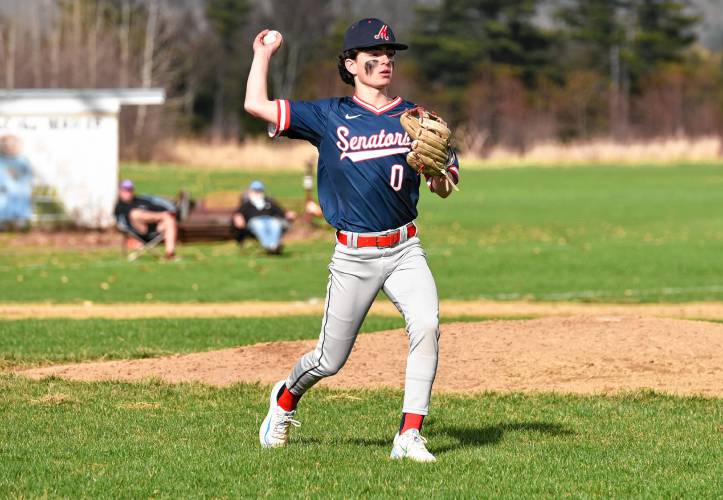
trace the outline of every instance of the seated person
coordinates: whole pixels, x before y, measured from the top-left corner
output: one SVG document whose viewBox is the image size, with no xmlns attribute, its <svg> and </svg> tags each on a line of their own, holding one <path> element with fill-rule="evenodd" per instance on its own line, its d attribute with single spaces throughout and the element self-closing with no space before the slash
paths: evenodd
<svg viewBox="0 0 723 500">
<path fill-rule="evenodd" d="M 114 210 L 114 214 L 119 225 L 131 232 L 145 242 L 150 242 L 160 234 L 164 234 L 165 254 L 165 259 L 175 259 L 175 248 L 177 233 L 176 208 L 174 204 L 162 198 L 148 195 L 135 195 L 133 181 L 123 180 L 119 188 L 119 198 Z"/>
<path fill-rule="evenodd" d="M 281 239 L 283 232 L 296 217 L 295 212 L 283 209 L 273 198 L 266 196 L 264 184 L 257 180 L 250 184 L 248 192 L 243 195 L 239 207 L 233 215 L 232 220 L 232 225 L 238 241 L 243 240 L 243 232 L 247 231 L 254 235 L 264 249 L 270 254 L 280 254 L 282 250 Z"/>
<path fill-rule="evenodd" d="M 32 169 L 26 158 L 21 155 L 21 143 L 17 137 L 10 135 L 0 137 L 0 224 L 13 223 L 17 228 L 26 227 L 31 217 Z"/>
</svg>

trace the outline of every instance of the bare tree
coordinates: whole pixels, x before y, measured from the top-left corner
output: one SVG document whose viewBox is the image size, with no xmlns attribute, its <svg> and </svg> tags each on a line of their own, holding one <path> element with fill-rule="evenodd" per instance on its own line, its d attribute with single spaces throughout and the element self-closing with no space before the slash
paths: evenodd
<svg viewBox="0 0 723 500">
<path fill-rule="evenodd" d="M 7 62 L 6 50 L 4 22 L 0 22 L 0 61 L 4 61 Z M 4 21 L 1 15 L 0 17 L 0 21 Z"/>
<path fill-rule="evenodd" d="M 5 46 L 6 46 L 5 53 L 5 87 L 12 90 L 15 86 L 15 71 L 16 49 L 16 23 L 12 20 L 7 21 L 7 22 L 7 31 L 6 29 L 7 36 Z"/>
<path fill-rule="evenodd" d="M 89 53 L 87 60 L 88 64 L 89 86 L 94 87 L 97 85 L 98 55 L 98 35 L 102 27 L 102 22 L 104 11 L 104 4 L 103 0 L 96 0 L 95 9 L 95 18 L 89 31 L 88 49 Z"/>
<path fill-rule="evenodd" d="M 129 71 L 130 49 L 130 33 L 131 11 L 131 0 L 123 0 L 121 8 L 121 20 L 119 29 L 120 49 L 120 62 L 119 81 L 120 87 L 127 87 L 129 84 Z"/>
<path fill-rule="evenodd" d="M 81 13 L 82 7 L 81 0 L 73 0 L 72 17 L 72 43 L 74 56 L 71 56 L 73 72 L 72 81 L 74 86 L 81 86 L 83 81 L 81 76 L 82 60 L 79 56 L 82 51 L 82 32 Z"/>
<path fill-rule="evenodd" d="M 60 68 L 61 34 L 62 34 L 62 18 L 55 13 L 50 18 L 48 30 L 49 30 L 48 39 L 50 50 L 50 77 L 49 81 L 50 87 L 55 88 L 59 86 Z M 54 0 L 47 0 L 46 5 L 46 11 L 50 12 L 54 4 Z"/>
<path fill-rule="evenodd" d="M 322 39 L 328 36 L 333 26 L 333 16 L 331 8 L 332 0 L 280 0 L 274 3 L 266 2 L 261 3 L 262 13 L 261 23 L 265 26 L 272 27 L 282 33 L 286 43 L 282 46 L 282 50 L 271 60 L 271 84 L 275 96 L 291 97 L 296 85 L 303 64 L 302 55 L 312 52 L 313 47 L 318 47 Z M 314 15 L 295 15 L 279 16 L 277 12 L 310 12 Z"/>
<path fill-rule="evenodd" d="M 141 85 L 145 88 L 150 88 L 152 83 L 153 60 L 156 35 L 156 25 L 158 17 L 159 4 L 158 0 L 149 0 L 145 34 L 143 61 L 141 73 Z M 137 138 L 143 131 L 146 115 L 146 106 L 140 106 L 136 115 L 135 134 Z"/>
<path fill-rule="evenodd" d="M 31 62 L 34 87 L 42 87 L 42 71 L 41 60 L 42 42 L 40 30 L 40 20 L 38 16 L 33 15 L 29 16 L 31 44 Z"/>
<path fill-rule="evenodd" d="M 239 116 L 241 103 L 241 81 L 246 59 L 246 41 L 242 35 L 244 26 L 248 23 L 248 2 L 244 0 L 207 0 L 206 13 L 210 27 L 209 46 L 212 65 L 210 73 L 212 77 L 213 107 L 211 132 L 214 140 L 225 139 L 240 132 Z"/>
</svg>

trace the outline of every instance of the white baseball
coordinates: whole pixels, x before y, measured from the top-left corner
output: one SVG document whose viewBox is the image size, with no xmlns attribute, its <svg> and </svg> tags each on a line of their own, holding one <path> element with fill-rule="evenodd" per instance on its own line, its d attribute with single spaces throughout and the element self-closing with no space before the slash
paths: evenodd
<svg viewBox="0 0 723 500">
<path fill-rule="evenodd" d="M 276 31 L 269 31 L 263 38 L 263 43 L 266 45 L 273 44 L 277 39 L 277 38 L 280 34 Z"/>
</svg>

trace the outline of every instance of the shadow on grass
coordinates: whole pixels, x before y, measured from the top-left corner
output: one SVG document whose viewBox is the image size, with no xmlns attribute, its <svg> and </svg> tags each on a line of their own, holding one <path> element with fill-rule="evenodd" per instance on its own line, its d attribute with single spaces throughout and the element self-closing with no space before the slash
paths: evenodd
<svg viewBox="0 0 723 500">
<path fill-rule="evenodd" d="M 564 436 L 573 435 L 574 432 L 559 424 L 546 422 L 517 422 L 515 423 L 507 423 L 476 428 L 472 427 L 444 427 L 429 431 L 430 443 L 429 449 L 434 453 L 443 453 L 464 447 L 479 447 L 497 444 L 503 437 L 505 433 L 514 432 L 534 432 L 554 436 Z M 391 447 L 392 438 L 355 438 L 345 442 L 359 446 L 374 447 Z M 439 447 L 434 446 L 434 437 L 441 435 L 449 436 L 458 442 L 458 444 Z"/>
<path fill-rule="evenodd" d="M 375 439 L 369 438 L 355 438 L 348 441 L 350 443 L 357 446 L 378 447 L 390 447 L 392 443 L 393 436 L 389 438 L 379 438 Z"/>
<path fill-rule="evenodd" d="M 430 450 L 434 453 L 443 453 L 464 447 L 479 447 L 498 444 L 506 433 L 513 432 L 531 432 L 544 434 L 552 436 L 567 436 L 575 434 L 571 430 L 559 424 L 553 423 L 532 421 L 534 422 L 524 422 L 506 423 L 476 428 L 472 427 L 443 427 L 432 434 L 440 434 L 448 436 L 458 441 L 458 445 L 450 445 L 439 447 L 430 446 Z"/>
</svg>

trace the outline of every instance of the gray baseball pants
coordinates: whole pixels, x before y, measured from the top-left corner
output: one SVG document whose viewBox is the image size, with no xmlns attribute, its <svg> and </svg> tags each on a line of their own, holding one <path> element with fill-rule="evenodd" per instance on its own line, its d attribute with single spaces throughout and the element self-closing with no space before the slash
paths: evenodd
<svg viewBox="0 0 723 500">
<path fill-rule="evenodd" d="M 329 268 L 330 272 L 320 335 L 316 348 L 302 357 L 293 368 L 286 382 L 290 391 L 298 397 L 323 378 L 336 374 L 344 365 L 351 351 L 361 325 L 379 290 L 383 290 L 404 317 L 409 341 L 409 350 L 407 360 L 403 412 L 427 415 L 432 387 L 437 369 L 439 329 L 438 299 L 436 286 L 418 237 L 406 238 L 405 230 L 400 244 L 392 248 L 353 248 L 354 234 L 349 232 L 349 246 L 337 242 Z"/>
</svg>

